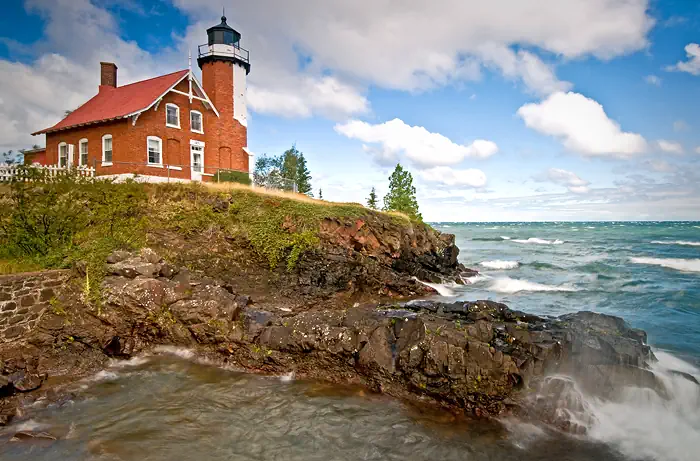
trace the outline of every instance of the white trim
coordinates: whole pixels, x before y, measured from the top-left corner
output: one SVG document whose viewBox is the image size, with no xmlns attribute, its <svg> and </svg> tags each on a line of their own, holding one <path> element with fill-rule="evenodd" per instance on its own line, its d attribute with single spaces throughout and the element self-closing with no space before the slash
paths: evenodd
<svg viewBox="0 0 700 461">
<path fill-rule="evenodd" d="M 174 88 L 188 76 L 188 74 L 186 74 L 177 81 L 150 104 L 146 107 L 142 109 L 133 112 L 124 116 L 124 118 L 127 118 L 137 114 L 138 113 L 144 112 L 148 110 L 155 105 L 160 102 L 160 101 L 170 90 Z"/>
<path fill-rule="evenodd" d="M 68 144 L 65 142 L 60 142 L 58 145 L 58 163 L 57 161 L 58 166 L 63 167 L 68 166 Z M 61 165 L 61 150 L 62 146 L 66 148 L 66 153 L 65 157 L 66 161 L 65 165 Z"/>
<path fill-rule="evenodd" d="M 206 103 L 210 105 L 215 114 L 220 118 L 220 115 L 218 111 L 207 94 L 204 90 L 202 86 L 199 82 L 194 74 L 190 71 L 190 76 L 192 81 L 194 82 L 206 101 Z"/>
<path fill-rule="evenodd" d="M 156 101 L 156 103 L 154 109 L 154 111 L 157 111 L 159 106 L 162 101 L 162 97 L 160 98 Z"/>
<path fill-rule="evenodd" d="M 206 93 L 194 74 L 190 71 L 189 73 L 184 75 L 169 88 L 165 91 L 157 98 L 152 101 L 148 106 L 142 109 L 133 112 L 122 117 L 127 118 L 146 111 L 159 104 L 161 100 L 165 95 L 171 91 L 186 78 L 190 77 L 197 86 L 203 95 L 206 102 L 208 104 L 218 117 L 221 117 L 218 111 Z"/>
<path fill-rule="evenodd" d="M 170 92 L 185 96 L 189 98 L 190 96 L 190 94 L 177 90 L 173 89 Z M 199 100 L 203 102 L 208 103 L 207 99 L 192 95 L 192 99 L 194 99 Z"/>
<path fill-rule="evenodd" d="M 201 181 L 202 176 L 204 176 L 205 168 L 205 148 L 204 143 L 199 141 L 191 140 L 190 143 L 190 176 L 193 181 Z M 201 155 L 201 163 L 198 170 L 195 169 L 194 154 L 196 152 Z"/>
<path fill-rule="evenodd" d="M 167 103 L 165 107 L 166 128 L 167 127 L 181 129 L 180 112 L 179 106 L 173 103 Z M 173 106 L 176 110 L 177 118 L 177 125 L 168 123 L 168 108 L 169 108 Z"/>
<path fill-rule="evenodd" d="M 183 168 L 179 166 L 175 166 L 169 165 L 166 167 L 170 170 L 182 171 L 183 169 Z"/>
<path fill-rule="evenodd" d="M 114 151 L 113 153 L 114 146 L 114 143 L 113 138 L 111 134 L 106 134 L 102 136 L 102 166 L 111 166 L 112 164 Z M 105 156 L 106 151 L 105 150 L 105 140 L 108 139 L 112 140 L 112 145 L 111 156 L 112 158 L 108 161 L 106 161 Z"/>
<path fill-rule="evenodd" d="M 190 130 L 195 133 L 204 134 L 204 119 L 203 115 L 200 111 L 194 110 L 190 110 Z M 192 126 L 192 115 L 194 114 L 198 114 L 200 118 L 200 120 L 201 130 L 195 130 Z"/>
<path fill-rule="evenodd" d="M 79 140 L 78 145 L 79 149 L 78 150 L 78 165 L 81 166 L 87 166 L 87 162 L 89 162 L 89 145 L 88 140 L 87 138 L 83 138 Z M 86 143 L 86 163 L 83 163 L 82 154 L 82 145 Z"/>
<path fill-rule="evenodd" d="M 201 173 L 202 176 L 206 176 L 211 177 L 215 176 L 214 174 L 208 173 Z"/>
<path fill-rule="evenodd" d="M 101 175 L 97 176 L 97 179 L 110 179 L 119 182 L 130 179 L 140 183 L 165 183 L 169 182 L 184 183 L 190 183 L 192 180 L 181 178 L 175 178 L 164 176 L 158 176 L 144 175 L 132 173 L 123 173 L 121 174 Z"/>
<path fill-rule="evenodd" d="M 146 148 L 147 166 L 152 167 L 158 167 L 163 168 L 163 144 L 161 138 L 154 136 L 147 136 L 147 144 Z M 157 141 L 159 145 L 159 162 L 150 162 L 150 141 Z"/>
<path fill-rule="evenodd" d="M 191 139 L 190 141 L 190 145 L 193 146 L 205 147 L 205 142 Z"/>
</svg>

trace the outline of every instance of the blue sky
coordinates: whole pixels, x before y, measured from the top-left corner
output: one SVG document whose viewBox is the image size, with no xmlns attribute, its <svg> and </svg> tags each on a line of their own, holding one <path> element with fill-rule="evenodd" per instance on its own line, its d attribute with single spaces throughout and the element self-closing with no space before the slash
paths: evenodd
<svg viewBox="0 0 700 461">
<path fill-rule="evenodd" d="M 243 35 L 242 46 L 251 50 L 252 71 L 249 77 L 249 147 L 257 154 L 279 154 L 294 143 L 308 158 L 316 193 L 319 187 L 327 200 L 364 202 L 372 185 L 383 196 L 391 169 L 399 161 L 413 173 L 422 215 L 430 221 L 700 219 L 700 45 L 700 5 L 697 1 L 599 0 L 494 0 L 486 2 L 468 0 L 404 1 L 400 3 L 384 1 L 329 2 L 322 0 L 207 1 L 203 0 L 5 0 L 0 25 L 0 150 L 17 149 L 44 142 L 28 133 L 57 122 L 63 112 L 82 103 L 96 92 L 101 59 L 118 63 L 120 85 L 187 67 L 187 52 L 206 40 L 206 28 L 217 23 L 223 5 L 231 22 Z"/>
</svg>

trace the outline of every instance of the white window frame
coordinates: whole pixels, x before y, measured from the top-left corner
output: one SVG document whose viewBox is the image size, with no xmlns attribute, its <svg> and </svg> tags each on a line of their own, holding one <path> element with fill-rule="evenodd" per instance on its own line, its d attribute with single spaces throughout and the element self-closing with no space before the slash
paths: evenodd
<svg viewBox="0 0 700 461">
<path fill-rule="evenodd" d="M 190 125 L 191 131 L 196 133 L 203 134 L 204 134 L 204 121 L 203 114 L 199 111 L 195 110 L 191 110 L 190 113 Z M 193 128 L 192 118 L 193 114 L 195 114 L 199 115 L 200 120 L 201 130 L 197 130 Z"/>
<path fill-rule="evenodd" d="M 148 136 L 147 139 L 146 152 L 147 166 L 152 167 L 156 167 L 163 168 L 163 144 L 161 138 L 154 136 Z M 150 141 L 157 141 L 159 146 L 159 158 L 160 162 L 155 163 L 150 161 L 150 151 L 149 153 L 150 145 Z"/>
<path fill-rule="evenodd" d="M 167 103 L 166 106 L 165 113 L 166 123 L 166 127 L 176 128 L 179 129 L 181 128 L 180 115 L 180 111 L 179 106 L 173 103 Z M 172 107 L 176 109 L 177 121 L 177 125 L 168 123 L 168 108 L 169 108 Z"/>
<path fill-rule="evenodd" d="M 89 146 L 87 137 L 82 139 L 81 138 L 78 144 L 79 148 L 78 157 L 79 155 L 78 161 L 78 165 L 83 167 L 88 166 L 89 160 L 89 152 L 88 150 Z M 86 146 L 85 150 L 86 158 L 84 163 L 83 161 L 83 157 L 82 146 L 84 145 Z"/>
<path fill-rule="evenodd" d="M 105 134 L 102 138 L 102 166 L 112 166 L 114 151 L 113 153 L 114 145 L 113 138 L 111 134 Z M 105 154 L 106 154 L 105 143 L 105 142 L 108 139 L 112 140 L 112 144 L 111 157 L 110 161 L 106 161 Z"/>
<path fill-rule="evenodd" d="M 67 167 L 68 165 L 69 155 L 69 151 L 68 144 L 65 142 L 60 142 L 58 145 L 58 161 L 57 163 L 59 167 Z M 65 147 L 65 164 L 62 165 L 61 159 L 62 157 L 61 152 L 63 147 Z"/>
</svg>

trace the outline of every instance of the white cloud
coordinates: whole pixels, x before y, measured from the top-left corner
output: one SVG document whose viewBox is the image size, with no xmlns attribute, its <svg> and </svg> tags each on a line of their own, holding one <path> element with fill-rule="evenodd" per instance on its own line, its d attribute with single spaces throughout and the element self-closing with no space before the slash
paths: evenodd
<svg viewBox="0 0 700 461">
<path fill-rule="evenodd" d="M 255 2 L 240 2 L 232 19 L 253 51 L 257 64 L 283 55 L 299 53 L 310 58 L 306 71 L 330 70 L 341 79 L 358 80 L 382 87 L 406 90 L 417 90 L 440 86 L 459 80 L 479 78 L 479 66 L 483 57 L 492 63 L 498 56 L 483 55 L 484 43 L 496 50 L 514 48 L 532 50 L 517 54 L 519 71 L 509 77 L 522 77 L 527 85 L 534 84 L 537 88 L 551 86 L 553 80 L 533 51 L 569 58 L 592 56 L 607 59 L 645 48 L 648 43 L 646 35 L 655 22 L 647 13 L 649 0 L 540 0 L 536 2 L 517 0 L 441 0 L 434 2 L 406 0 L 398 10 L 393 3 L 364 0 L 349 2 L 270 0 L 260 0 Z M 175 0 L 175 4 L 196 20 L 212 20 L 230 0 Z"/>
<path fill-rule="evenodd" d="M 695 148 L 695 153 L 700 154 L 700 146 L 699 146 Z"/>
<path fill-rule="evenodd" d="M 665 70 L 674 71 L 686 72 L 696 76 L 700 76 L 700 46 L 696 43 L 690 43 L 684 47 L 688 60 L 686 61 L 680 61 L 676 64 L 672 66 L 668 66 Z"/>
<path fill-rule="evenodd" d="M 663 140 L 658 140 L 657 142 L 658 148 L 667 153 L 678 154 L 683 154 L 684 150 L 683 146 L 679 143 L 675 141 Z"/>
<path fill-rule="evenodd" d="M 476 169 L 456 169 L 444 166 L 438 166 L 419 172 L 420 177 L 427 181 L 441 183 L 448 186 L 466 186 L 475 188 L 479 188 L 486 185 L 487 178 L 483 171 Z"/>
<path fill-rule="evenodd" d="M 662 82 L 661 78 L 655 75 L 648 75 L 644 77 L 644 80 L 648 83 L 652 85 L 659 86 L 661 86 Z"/>
<path fill-rule="evenodd" d="M 287 117 L 309 117 L 315 114 L 321 114 L 333 118 L 338 118 L 349 115 L 368 112 L 369 102 L 357 89 L 345 84 L 330 76 L 316 78 L 308 77 L 297 78 L 288 86 L 273 88 L 259 87 L 255 85 L 251 85 L 248 90 L 248 101 L 252 110 L 257 112 L 275 114 Z"/>
<path fill-rule="evenodd" d="M 516 53 L 506 46 L 483 46 L 480 52 L 482 59 L 487 66 L 493 66 L 499 69 L 505 77 L 521 79 L 530 92 L 538 95 L 545 96 L 558 91 L 566 91 L 572 88 L 572 83 L 558 80 L 552 67 L 546 64 L 536 55 L 527 51 L 521 50 Z"/>
<path fill-rule="evenodd" d="M 687 122 L 681 119 L 674 121 L 673 126 L 673 128 L 675 132 L 679 132 L 686 131 L 690 129 L 690 127 Z"/>
<path fill-rule="evenodd" d="M 541 103 L 532 103 L 524 105 L 518 109 L 517 113 L 524 121 L 527 126 L 541 133 L 555 137 L 561 140 L 567 149 L 588 156 L 612 156 L 625 157 L 644 152 L 647 148 L 647 142 L 640 134 L 622 131 L 618 123 L 610 119 L 605 112 L 601 104 L 578 93 L 572 92 L 565 93 L 559 92 L 551 95 Z"/>
<path fill-rule="evenodd" d="M 678 169 L 673 165 L 664 160 L 649 160 L 643 163 L 650 169 L 657 172 L 665 172 L 663 173 L 673 172 Z"/>
<path fill-rule="evenodd" d="M 566 170 L 555 168 L 550 168 L 546 173 L 546 175 L 541 180 L 545 180 L 566 187 L 570 192 L 578 194 L 584 194 L 589 192 L 590 188 L 589 189 L 590 182 L 581 178 L 573 172 Z"/>
<path fill-rule="evenodd" d="M 441 134 L 428 131 L 424 127 L 408 125 L 398 118 L 380 124 L 371 124 L 357 120 L 352 120 L 346 123 L 335 125 L 335 131 L 349 138 L 357 139 L 369 144 L 379 145 L 384 156 L 391 154 L 396 155 L 403 153 L 420 168 L 426 168 L 438 166 L 456 165 L 468 157 L 479 158 L 485 158 L 495 154 L 499 149 L 494 142 L 483 140 L 477 140 L 468 145 L 457 144 Z"/>
</svg>

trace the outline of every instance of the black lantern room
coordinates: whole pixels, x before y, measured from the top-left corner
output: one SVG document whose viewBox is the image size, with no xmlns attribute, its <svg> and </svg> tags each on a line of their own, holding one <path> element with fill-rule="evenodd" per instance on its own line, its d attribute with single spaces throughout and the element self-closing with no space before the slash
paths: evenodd
<svg viewBox="0 0 700 461">
<path fill-rule="evenodd" d="M 225 15 L 221 17 L 221 23 L 208 29 L 207 28 L 208 42 L 206 45 L 200 45 L 199 50 L 198 63 L 201 69 L 206 62 L 222 61 L 226 61 L 238 64 L 245 68 L 247 74 L 250 72 L 250 68 L 249 51 L 240 47 L 241 34 L 227 24 L 227 19 Z"/>
<path fill-rule="evenodd" d="M 241 34 L 228 25 L 226 16 L 222 16 L 220 24 L 212 27 L 207 30 L 208 38 L 208 44 L 210 45 L 221 44 L 239 47 L 241 36 Z"/>
</svg>

